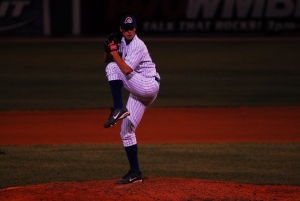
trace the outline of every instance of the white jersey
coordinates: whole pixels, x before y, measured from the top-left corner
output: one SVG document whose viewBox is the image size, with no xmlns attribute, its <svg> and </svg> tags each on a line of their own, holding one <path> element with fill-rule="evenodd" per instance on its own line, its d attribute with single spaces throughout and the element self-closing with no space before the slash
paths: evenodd
<svg viewBox="0 0 300 201">
<path fill-rule="evenodd" d="M 156 66 L 153 62 L 151 58 L 147 48 L 144 42 L 135 35 L 131 42 L 127 45 L 124 37 L 122 38 L 121 43 L 119 50 L 122 54 L 122 58 L 126 63 L 128 65 L 136 72 L 140 74 L 145 77 L 155 77 L 160 78 L 159 75 L 156 70 Z"/>
<path fill-rule="evenodd" d="M 159 90 L 160 84 L 159 85 L 160 79 L 159 74 L 157 73 L 155 64 L 153 63 L 146 46 L 142 40 L 140 40 L 136 34 L 132 41 L 127 45 L 125 40 L 123 37 L 121 43 L 119 50 L 122 54 L 122 59 L 134 70 L 128 75 L 126 75 L 121 71 L 116 62 L 110 62 L 106 67 L 106 74 L 108 81 L 117 80 L 122 80 L 124 86 L 130 93 L 126 107 L 130 113 L 130 116 L 126 117 L 123 121 L 121 127 L 121 136 L 124 146 L 127 147 L 137 144 L 136 138 L 135 131 L 140 122 L 145 111 L 146 107 L 150 106 L 154 100 L 155 100 Z"/>
</svg>

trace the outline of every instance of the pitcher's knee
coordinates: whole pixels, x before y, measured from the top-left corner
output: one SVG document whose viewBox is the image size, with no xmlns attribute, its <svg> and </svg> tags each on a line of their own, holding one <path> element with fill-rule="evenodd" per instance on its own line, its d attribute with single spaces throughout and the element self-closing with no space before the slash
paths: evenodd
<svg viewBox="0 0 300 201">
<path fill-rule="evenodd" d="M 111 62 L 109 63 L 108 63 L 105 69 L 106 73 L 106 77 L 107 77 L 109 81 L 112 80 L 118 80 L 121 78 L 119 78 L 120 76 L 119 75 L 121 72 L 117 64 L 115 63 L 117 62 Z"/>
<path fill-rule="evenodd" d="M 119 69 L 116 62 L 111 62 L 107 64 L 105 69 L 106 73 L 111 73 L 115 72 Z"/>
</svg>

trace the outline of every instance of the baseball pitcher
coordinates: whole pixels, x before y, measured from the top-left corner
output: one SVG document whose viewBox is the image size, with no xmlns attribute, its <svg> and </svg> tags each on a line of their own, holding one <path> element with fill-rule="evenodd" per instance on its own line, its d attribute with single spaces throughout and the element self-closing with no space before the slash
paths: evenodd
<svg viewBox="0 0 300 201">
<path fill-rule="evenodd" d="M 129 171 L 116 183 L 120 184 L 127 184 L 137 182 L 143 182 L 142 173 L 139 166 L 137 141 L 135 131 L 138 126 L 147 107 L 151 105 L 156 98 L 159 91 L 160 83 L 160 77 L 156 70 L 156 67 L 151 58 L 147 48 L 143 41 L 136 34 L 137 25 L 134 17 L 130 15 L 125 15 L 120 22 L 120 28 L 121 38 L 112 33 L 104 43 L 106 66 L 106 76 L 108 80 L 113 99 L 113 107 L 109 116 L 108 120 L 103 127 L 108 128 L 116 124 L 118 120 L 123 119 L 120 134 L 126 152 L 130 167 Z M 122 98 L 122 89 L 123 87 L 130 92 L 126 107 L 123 105 Z"/>
</svg>

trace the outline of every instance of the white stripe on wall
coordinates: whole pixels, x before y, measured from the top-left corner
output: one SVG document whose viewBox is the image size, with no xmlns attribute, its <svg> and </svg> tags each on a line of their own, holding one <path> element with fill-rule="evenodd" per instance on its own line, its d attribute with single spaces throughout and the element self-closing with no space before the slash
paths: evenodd
<svg viewBox="0 0 300 201">
<path fill-rule="evenodd" d="M 51 26 L 50 11 L 49 0 L 43 0 L 43 34 L 46 36 L 50 36 L 51 34 Z"/>
<path fill-rule="evenodd" d="M 79 0 L 73 0 L 72 3 L 72 8 L 73 24 L 73 29 L 72 31 L 73 35 L 77 36 L 81 34 L 81 8 L 80 10 L 81 6 L 81 1 Z"/>
</svg>

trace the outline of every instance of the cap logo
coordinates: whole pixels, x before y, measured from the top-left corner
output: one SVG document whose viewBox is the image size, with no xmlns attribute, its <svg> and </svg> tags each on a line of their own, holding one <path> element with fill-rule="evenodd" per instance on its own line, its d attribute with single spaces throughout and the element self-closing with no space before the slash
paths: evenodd
<svg viewBox="0 0 300 201">
<path fill-rule="evenodd" d="M 124 20 L 124 24 L 129 24 L 133 23 L 133 19 L 130 17 L 126 17 L 125 22 Z"/>
</svg>

